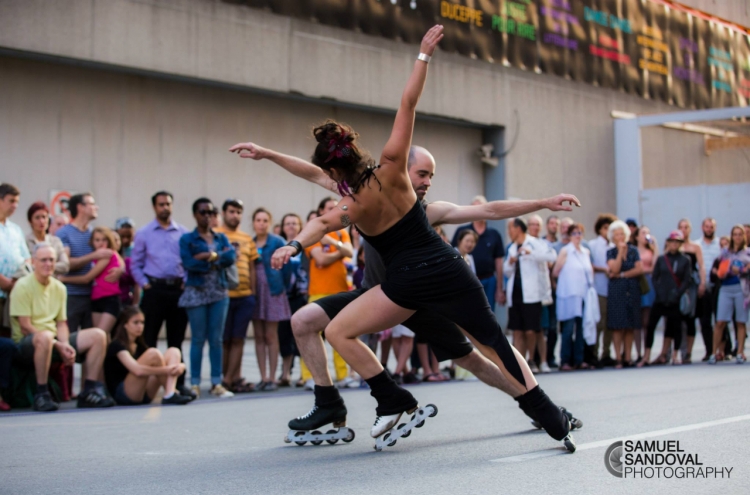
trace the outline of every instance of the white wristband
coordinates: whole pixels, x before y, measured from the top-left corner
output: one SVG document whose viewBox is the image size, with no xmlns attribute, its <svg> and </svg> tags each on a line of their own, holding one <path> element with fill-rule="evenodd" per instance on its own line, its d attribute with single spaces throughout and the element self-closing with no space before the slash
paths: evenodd
<svg viewBox="0 0 750 495">
<path fill-rule="evenodd" d="M 424 53 L 420 53 L 417 58 L 417 59 L 426 62 L 424 63 L 429 63 L 432 57 Z"/>
</svg>

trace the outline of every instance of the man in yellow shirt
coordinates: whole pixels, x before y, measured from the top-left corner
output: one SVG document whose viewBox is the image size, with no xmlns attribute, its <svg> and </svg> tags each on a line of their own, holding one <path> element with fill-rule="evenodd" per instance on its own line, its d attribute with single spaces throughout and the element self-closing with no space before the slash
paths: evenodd
<svg viewBox="0 0 750 495">
<path fill-rule="evenodd" d="M 33 406 L 36 411 L 55 411 L 60 407 L 50 397 L 47 381 L 52 359 L 71 365 L 75 362 L 85 363 L 86 379 L 78 400 L 78 408 L 97 408 L 114 406 L 114 401 L 106 392 L 103 382 L 103 367 L 107 344 L 107 336 L 103 330 L 96 328 L 85 329 L 70 334 L 67 322 L 67 293 L 64 285 L 53 277 L 57 253 L 48 243 L 39 243 L 35 247 L 32 259 L 34 273 L 18 280 L 10 295 L 10 311 L 12 330 L 12 339 L 16 342 L 21 360 L 35 368 L 37 383 L 37 392 L 34 398 Z"/>
<path fill-rule="evenodd" d="M 347 269 L 343 259 L 353 257 L 353 249 L 349 233 L 344 229 L 326 235 L 319 243 L 311 246 L 304 251 L 310 262 L 309 298 L 307 302 L 311 303 L 330 295 L 349 290 L 347 279 Z M 347 364 L 339 354 L 334 350 L 334 365 L 336 373 L 337 384 L 341 387 L 348 386 L 359 386 L 349 376 Z M 319 216 L 325 214 L 337 206 L 338 200 L 331 197 L 325 197 L 319 204 L 317 212 Z M 312 376 L 303 359 L 300 359 L 301 367 L 301 379 L 312 389 Z"/>
<path fill-rule="evenodd" d="M 255 262 L 259 257 L 256 246 L 251 236 L 239 229 L 244 208 L 243 201 L 236 199 L 227 199 L 222 206 L 223 226 L 215 229 L 225 235 L 236 250 L 236 261 L 239 277 L 239 284 L 235 289 L 229 290 L 230 302 L 226 320 L 223 338 L 223 368 L 225 387 L 235 393 L 242 393 L 254 391 L 254 384 L 246 382 L 241 376 L 241 369 L 244 346 L 249 325 L 252 318 L 256 303 L 256 286 Z"/>
</svg>

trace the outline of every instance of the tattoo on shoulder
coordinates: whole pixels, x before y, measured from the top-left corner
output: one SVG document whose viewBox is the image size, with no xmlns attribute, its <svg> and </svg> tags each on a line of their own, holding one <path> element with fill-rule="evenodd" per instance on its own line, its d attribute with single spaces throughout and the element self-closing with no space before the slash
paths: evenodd
<svg viewBox="0 0 750 495">
<path fill-rule="evenodd" d="M 349 216 L 345 214 L 340 217 L 343 226 L 346 227 L 350 226 L 351 225 L 351 221 Z"/>
</svg>

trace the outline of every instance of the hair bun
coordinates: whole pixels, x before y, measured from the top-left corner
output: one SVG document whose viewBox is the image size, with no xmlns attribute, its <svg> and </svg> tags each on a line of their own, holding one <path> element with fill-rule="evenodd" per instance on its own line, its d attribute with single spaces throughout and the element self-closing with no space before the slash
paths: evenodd
<svg viewBox="0 0 750 495">
<path fill-rule="evenodd" d="M 359 135 L 348 126 L 340 124 L 332 120 L 327 120 L 326 122 L 314 128 L 313 133 L 317 142 L 327 144 L 332 140 L 338 140 L 345 136 L 345 140 L 350 143 L 354 142 Z"/>
</svg>

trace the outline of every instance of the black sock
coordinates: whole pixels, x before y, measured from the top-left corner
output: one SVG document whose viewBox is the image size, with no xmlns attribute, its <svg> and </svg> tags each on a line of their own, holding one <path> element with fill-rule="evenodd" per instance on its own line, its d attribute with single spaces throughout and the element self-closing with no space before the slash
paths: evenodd
<svg viewBox="0 0 750 495">
<path fill-rule="evenodd" d="M 514 399 L 519 403 L 519 407 L 530 417 L 539 422 L 549 435 L 557 440 L 561 440 L 569 433 L 570 425 L 568 417 L 556 406 L 541 388 L 538 384 L 535 388 Z"/>
<path fill-rule="evenodd" d="M 339 402 L 343 404 L 343 401 L 338 390 L 335 386 L 321 386 L 315 385 L 314 391 L 315 397 L 315 405 L 319 407 L 336 406 Z"/>
<path fill-rule="evenodd" d="M 384 370 L 383 372 L 366 380 L 371 390 L 371 396 L 377 400 L 378 404 L 376 409 L 376 413 L 381 416 L 401 413 L 417 407 L 418 403 L 411 393 L 400 387 L 395 383 L 388 373 Z"/>
<path fill-rule="evenodd" d="M 43 384 L 37 384 L 37 394 L 42 394 L 50 392 L 49 391 L 47 382 Z"/>
<path fill-rule="evenodd" d="M 99 382 L 87 379 L 86 379 L 84 383 L 82 392 L 84 392 L 84 393 L 96 388 L 96 387 L 98 383 Z"/>
</svg>

